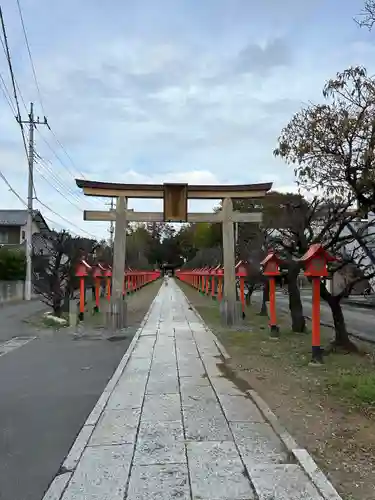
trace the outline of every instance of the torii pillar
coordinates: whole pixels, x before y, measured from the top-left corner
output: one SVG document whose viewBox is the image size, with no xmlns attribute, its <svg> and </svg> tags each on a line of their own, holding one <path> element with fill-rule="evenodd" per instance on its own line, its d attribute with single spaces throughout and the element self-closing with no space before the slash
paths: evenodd
<svg viewBox="0 0 375 500">
<path fill-rule="evenodd" d="M 262 219 L 262 213 L 244 213 L 233 211 L 232 199 L 263 198 L 272 187 L 272 183 L 244 185 L 219 185 L 215 186 L 205 185 L 172 184 L 166 183 L 162 185 L 135 185 L 82 180 L 76 180 L 77 186 L 83 189 L 85 195 L 91 196 L 114 197 L 119 198 L 116 211 L 84 211 L 84 220 L 101 221 L 116 220 L 113 277 L 113 291 L 110 311 L 111 323 L 114 329 L 123 328 L 126 324 L 126 306 L 122 300 L 122 283 L 125 266 L 125 237 L 126 225 L 128 221 L 159 222 L 183 222 L 197 223 L 201 222 L 222 223 L 224 264 L 224 291 L 222 303 L 222 314 L 226 325 L 231 326 L 241 321 L 241 305 L 236 299 L 234 236 L 234 223 L 254 222 L 259 224 Z M 164 198 L 164 209 L 163 213 L 143 212 L 132 212 L 126 209 L 128 198 Z M 224 200 L 222 210 L 218 213 L 187 213 L 187 198 L 200 199 Z"/>
<path fill-rule="evenodd" d="M 224 198 L 222 206 L 222 227 L 223 249 L 224 279 L 224 288 L 223 299 L 221 305 L 226 325 L 231 326 L 238 322 L 239 312 L 236 294 L 235 260 L 234 237 L 233 206 L 232 198 Z"/>
<path fill-rule="evenodd" d="M 123 295 L 123 286 L 125 269 L 126 247 L 127 210 L 127 197 L 117 197 L 116 210 L 116 216 L 113 261 L 112 282 L 112 290 L 109 308 L 106 314 L 106 323 L 108 327 L 115 331 L 126 327 L 127 321 L 127 303 Z"/>
</svg>

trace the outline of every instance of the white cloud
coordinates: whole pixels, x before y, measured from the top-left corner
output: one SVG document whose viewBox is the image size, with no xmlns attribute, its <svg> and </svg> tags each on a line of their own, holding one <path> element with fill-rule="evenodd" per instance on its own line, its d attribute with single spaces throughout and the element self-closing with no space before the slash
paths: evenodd
<svg viewBox="0 0 375 500">
<path fill-rule="evenodd" d="M 74 167 L 50 133 L 41 127 L 41 132 L 57 152 L 64 166 L 53 155 L 40 136 L 36 133 L 36 151 L 52 163 L 47 167 L 37 167 L 35 181 L 38 197 L 57 212 L 73 223 L 101 237 L 106 236 L 106 223 L 83 223 L 81 210 L 85 208 L 104 208 L 105 200 L 85 199 L 76 188 L 72 174 L 94 179 L 135 183 L 189 182 L 197 184 L 275 182 L 274 188 L 285 191 L 295 189 L 293 170 L 272 155 L 280 131 L 303 102 L 319 99 L 324 80 L 353 61 L 372 64 L 374 45 L 363 32 L 351 27 L 349 43 L 345 43 L 349 23 L 336 18 L 335 25 L 310 24 L 311 15 L 319 16 L 321 6 L 288 0 L 288 8 L 273 0 L 255 4 L 246 0 L 208 0 L 204 3 L 194 0 L 188 3 L 163 0 L 158 4 L 145 0 L 134 3 L 115 3 L 109 11 L 101 2 L 93 0 L 89 9 L 71 0 L 54 6 L 46 0 L 37 0 L 37 9 L 31 0 L 24 0 L 25 18 L 46 110 L 51 126 L 74 160 Z M 18 129 L 5 102 L 0 101 L 0 167 L 25 199 L 27 166 Z M 16 11 L 7 8 L 5 13 L 17 78 L 26 101 L 34 99 L 37 113 L 42 114 L 27 59 Z M 161 210 L 161 201 L 132 200 L 131 205 L 138 210 Z M 12 194 L 5 190 L 1 208 L 21 206 Z M 210 210 L 215 203 L 194 201 L 190 205 L 192 210 Z M 45 214 L 63 225 L 69 225 L 44 209 Z M 350 20 L 355 13 L 339 11 Z M 55 188 L 46 183 L 42 173 Z"/>
</svg>

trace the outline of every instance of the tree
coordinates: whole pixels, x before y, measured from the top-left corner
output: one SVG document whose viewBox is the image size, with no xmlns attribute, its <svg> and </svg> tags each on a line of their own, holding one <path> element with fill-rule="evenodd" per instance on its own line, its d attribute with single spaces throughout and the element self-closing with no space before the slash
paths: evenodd
<svg viewBox="0 0 375 500">
<path fill-rule="evenodd" d="M 26 265 L 25 252 L 21 249 L 14 250 L 2 247 L 4 248 L 0 248 L 0 280 L 5 281 L 24 280 L 26 272 Z"/>
<path fill-rule="evenodd" d="M 266 300 L 268 300 L 268 280 L 263 277 L 260 272 L 260 263 L 266 255 L 269 249 L 273 249 L 274 243 L 273 234 L 281 229 L 290 228 L 295 222 L 293 215 L 293 210 L 301 210 L 307 204 L 302 197 L 295 193 L 287 193 L 271 192 L 260 200 L 235 200 L 234 209 L 246 212 L 262 211 L 263 219 L 261 226 L 247 223 L 239 225 L 239 238 L 240 258 L 249 262 L 256 260 L 255 268 L 249 268 L 248 279 L 256 287 L 257 281 L 264 284 L 261 314 L 266 314 Z M 300 266 L 291 256 L 287 256 L 284 251 L 285 266 L 288 273 L 289 306 L 292 322 L 292 330 L 296 332 L 304 332 L 306 327 L 301 298 L 297 282 Z M 255 271 L 257 265 L 259 272 Z"/>
<path fill-rule="evenodd" d="M 361 27 L 367 27 L 371 31 L 375 23 L 375 0 L 366 0 L 363 8 L 356 21 Z"/>
<path fill-rule="evenodd" d="M 78 237 L 74 238 L 67 231 L 53 232 L 44 237 L 45 245 L 45 251 L 33 256 L 34 291 L 40 295 L 42 301 L 52 308 L 53 312 L 56 316 L 61 316 L 64 301 L 69 300 L 78 285 L 78 279 L 75 275 L 78 263 L 84 258 L 90 263 L 93 263 L 95 250 L 98 246 L 96 241 Z"/>
<path fill-rule="evenodd" d="M 362 67 L 354 67 L 339 73 L 324 86 L 323 95 L 328 103 L 317 105 L 313 104 L 299 111 L 282 131 L 274 154 L 281 157 L 288 163 L 295 165 L 295 171 L 299 184 L 308 189 L 316 189 L 337 200 L 345 200 L 353 195 L 361 208 L 366 212 L 375 210 L 375 80 L 367 76 L 367 71 Z"/>
<path fill-rule="evenodd" d="M 344 272 L 346 278 L 341 290 L 330 292 L 327 288 L 326 283 L 322 280 L 320 290 L 321 296 L 330 306 L 334 322 L 335 332 L 334 346 L 343 348 L 347 350 L 356 350 L 356 346 L 350 341 L 346 327 L 341 304 L 342 299 L 350 294 L 357 283 L 373 278 L 375 274 L 375 268 L 363 249 L 363 245 L 367 246 L 371 237 L 373 222 L 362 223 L 355 229 L 356 214 L 349 210 L 350 202 L 344 205 L 331 202 L 316 197 L 309 203 L 304 202 L 300 207 L 294 206 L 289 207 L 291 224 L 289 228 L 280 229 L 273 234 L 274 245 L 288 262 L 295 262 L 296 267 L 300 268 L 299 259 L 303 256 L 311 245 L 315 243 L 321 243 L 325 249 L 339 260 L 331 268 L 334 275 L 340 272 Z M 349 225 L 353 231 L 347 231 Z"/>
</svg>

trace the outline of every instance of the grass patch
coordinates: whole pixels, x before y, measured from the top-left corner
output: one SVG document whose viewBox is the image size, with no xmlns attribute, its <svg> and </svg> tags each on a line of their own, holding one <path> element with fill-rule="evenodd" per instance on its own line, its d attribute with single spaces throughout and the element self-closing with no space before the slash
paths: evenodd
<svg viewBox="0 0 375 500">
<path fill-rule="evenodd" d="M 375 406 L 375 397 L 374 350 L 372 346 L 361 343 L 361 348 L 367 350 L 367 353 L 362 351 L 361 355 L 337 353 L 326 356 L 324 366 L 317 368 L 308 366 L 311 359 L 311 333 L 309 329 L 304 333 L 296 333 L 291 330 L 290 320 L 288 314 L 278 314 L 278 322 L 280 329 L 280 337 L 276 341 L 269 336 L 268 317 L 258 315 L 257 309 L 253 306 L 248 306 L 245 311 L 246 317 L 240 330 L 228 329 L 221 323 L 219 304 L 208 297 L 202 296 L 189 286 L 183 283 L 180 285 L 208 326 L 214 330 L 219 339 L 228 350 L 232 356 L 255 356 L 277 361 L 278 371 L 283 369 L 290 373 L 298 368 L 301 378 L 301 382 L 309 392 L 317 391 L 325 393 L 337 398 L 340 402 L 358 406 L 372 411 Z M 322 345 L 328 344 L 333 337 L 332 328 L 322 327 L 321 331 Z"/>
<path fill-rule="evenodd" d="M 231 358 L 227 363 L 229 369 L 260 394 L 301 446 L 307 448 L 322 469 L 329 477 L 343 498 L 355 500 L 374 500 L 375 468 L 375 434 L 373 430 L 375 417 L 375 345 L 355 340 L 361 351 L 360 355 L 356 354 L 332 353 L 324 359 L 324 364 L 320 367 L 308 366 L 311 359 L 311 334 L 309 321 L 307 333 L 292 333 L 289 313 L 278 313 L 278 324 L 280 328 L 280 338 L 276 340 L 270 338 L 268 318 L 258 314 L 258 308 L 253 306 L 246 307 L 246 317 L 240 328 L 229 329 L 221 323 L 219 304 L 208 297 L 203 296 L 187 284 L 178 282 L 187 297 L 224 346 Z M 328 345 L 335 335 L 332 328 L 321 326 L 321 346 Z"/>
</svg>

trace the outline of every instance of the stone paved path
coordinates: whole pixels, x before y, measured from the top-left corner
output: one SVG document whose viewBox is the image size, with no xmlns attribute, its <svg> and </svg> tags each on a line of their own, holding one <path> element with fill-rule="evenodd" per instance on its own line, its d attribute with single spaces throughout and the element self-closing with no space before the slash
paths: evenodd
<svg viewBox="0 0 375 500">
<path fill-rule="evenodd" d="M 172 499 L 217 500 L 319 500 L 323 498 L 299 466 L 292 462 L 281 442 L 251 400 L 230 381 L 223 377 L 217 366 L 219 352 L 214 337 L 190 308 L 183 293 L 174 282 L 170 281 L 168 286 L 163 285 L 151 308 L 149 315 L 133 351 L 115 387 L 107 389 L 107 403 L 94 409 L 64 464 L 61 475 L 56 478 L 45 498 L 49 500 L 168 500 Z"/>
</svg>

